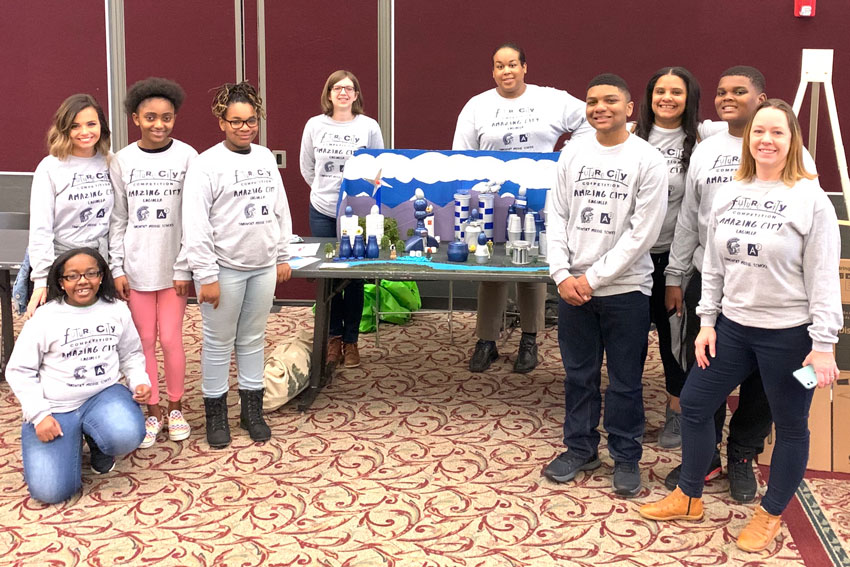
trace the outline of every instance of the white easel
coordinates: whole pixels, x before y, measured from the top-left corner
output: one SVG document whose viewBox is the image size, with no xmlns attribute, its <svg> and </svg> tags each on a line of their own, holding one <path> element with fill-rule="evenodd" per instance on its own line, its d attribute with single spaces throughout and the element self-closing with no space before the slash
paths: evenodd
<svg viewBox="0 0 850 567">
<path fill-rule="evenodd" d="M 850 220 L 850 180 L 844 147 L 841 135 L 832 81 L 833 67 L 833 49 L 802 49 L 801 79 L 793 106 L 794 113 L 799 115 L 807 85 L 812 83 L 812 95 L 809 119 L 808 149 L 814 159 L 816 154 L 819 101 L 820 84 L 824 85 L 825 94 L 830 125 L 832 132 L 841 187 L 848 216 Z M 839 220 L 839 224 L 850 226 L 850 221 Z"/>
</svg>

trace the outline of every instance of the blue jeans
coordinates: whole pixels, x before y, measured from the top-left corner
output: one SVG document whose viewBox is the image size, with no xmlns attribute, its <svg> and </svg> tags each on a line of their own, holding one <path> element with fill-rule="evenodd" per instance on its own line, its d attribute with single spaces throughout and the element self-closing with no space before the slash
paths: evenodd
<svg viewBox="0 0 850 567">
<path fill-rule="evenodd" d="M 615 462 L 638 463 L 642 455 L 642 440 L 645 424 L 642 390 L 642 374 L 648 346 L 649 318 L 649 298 L 638 291 L 622 294 L 594 297 L 582 306 L 573 306 L 560 299 L 559 304 L 558 340 L 565 371 L 565 402 L 564 443 L 570 452 L 586 459 L 597 454 L 600 435 L 597 429 L 601 411 L 601 370 L 604 352 L 607 356 L 609 384 L 605 394 L 605 412 L 603 424 L 608 434 L 608 449 Z"/>
<path fill-rule="evenodd" d="M 364 301 L 364 281 L 359 279 L 350 281 L 343 291 L 334 295 L 331 301 L 330 316 L 329 337 L 342 337 L 343 342 L 351 344 L 358 342 L 359 334 L 359 327 L 362 316 Z M 337 237 L 336 219 L 322 214 L 310 204 L 309 211 L 309 223 L 312 236 L 317 237 Z M 338 285 L 339 280 L 334 280 L 332 284 L 334 288 Z"/>
<path fill-rule="evenodd" d="M 684 493 L 692 497 L 702 496 L 705 472 L 713 455 L 715 436 L 712 416 L 717 408 L 735 388 L 755 370 L 759 370 L 776 428 L 776 442 L 767 492 L 761 503 L 765 510 L 774 515 L 780 515 L 794 494 L 803 477 L 808 457 L 809 445 L 808 415 L 813 393 L 800 385 L 791 373 L 800 366 L 812 347 L 806 324 L 788 329 L 765 329 L 739 325 L 720 314 L 716 324 L 716 355 L 705 370 L 694 365 L 682 391 L 682 468 L 679 485 Z"/>
<path fill-rule="evenodd" d="M 63 413 L 53 413 L 52 417 L 60 424 L 63 435 L 48 442 L 38 440 L 33 424 L 27 423 L 22 424 L 21 439 L 24 476 L 30 495 L 36 500 L 47 503 L 59 503 L 70 498 L 81 489 L 82 434 L 90 435 L 102 452 L 111 456 L 123 455 L 136 449 L 145 436 L 144 416 L 129 390 L 123 384 L 114 384 L 88 399 L 76 410 Z"/>
<path fill-rule="evenodd" d="M 202 365 L 202 392 L 205 397 L 219 397 L 226 394 L 229 388 L 229 372 L 232 352 L 235 344 L 238 384 L 240 389 L 258 390 L 263 388 L 265 329 L 273 302 L 276 283 L 276 265 L 249 271 L 239 271 L 219 266 L 219 277 L 220 299 L 217 309 L 207 302 L 200 305 L 203 330 Z M 200 286 L 196 280 L 196 289 L 200 291 Z"/>
</svg>

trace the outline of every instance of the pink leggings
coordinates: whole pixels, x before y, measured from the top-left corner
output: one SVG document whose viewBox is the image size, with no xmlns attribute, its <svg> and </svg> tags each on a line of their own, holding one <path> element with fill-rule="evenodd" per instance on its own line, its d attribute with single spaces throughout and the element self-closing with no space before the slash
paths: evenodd
<svg viewBox="0 0 850 567">
<path fill-rule="evenodd" d="M 184 391 L 186 357 L 182 339 L 182 325 L 188 297 L 179 297 L 173 287 L 161 290 L 148 292 L 131 290 L 128 304 L 134 322 L 140 337 L 146 361 L 146 370 L 151 381 L 151 394 L 149 405 L 159 404 L 158 367 L 156 356 L 156 341 L 158 328 L 160 343 L 163 351 L 166 388 L 169 400 L 175 402 L 182 398 Z"/>
</svg>

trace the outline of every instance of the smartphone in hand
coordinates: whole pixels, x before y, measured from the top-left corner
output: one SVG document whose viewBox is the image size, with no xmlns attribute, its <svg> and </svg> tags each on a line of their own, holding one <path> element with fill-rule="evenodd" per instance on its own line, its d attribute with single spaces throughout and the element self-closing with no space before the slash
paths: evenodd
<svg viewBox="0 0 850 567">
<path fill-rule="evenodd" d="M 817 386 L 818 382 L 814 368 L 812 365 L 808 365 L 793 372 L 793 375 L 801 385 L 807 389 L 811 389 Z"/>
</svg>

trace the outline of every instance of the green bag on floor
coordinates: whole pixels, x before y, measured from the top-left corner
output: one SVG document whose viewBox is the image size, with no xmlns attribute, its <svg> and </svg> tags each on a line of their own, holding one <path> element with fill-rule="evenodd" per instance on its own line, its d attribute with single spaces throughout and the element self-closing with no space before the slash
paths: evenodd
<svg viewBox="0 0 850 567">
<path fill-rule="evenodd" d="M 401 282 L 381 280 L 380 284 L 381 288 L 379 296 L 381 317 L 381 321 L 397 324 L 407 323 L 411 316 L 411 312 L 421 308 L 421 299 L 416 282 Z M 364 305 L 359 329 L 361 333 L 375 332 L 376 328 L 374 309 L 376 302 L 375 284 L 364 284 Z"/>
</svg>

